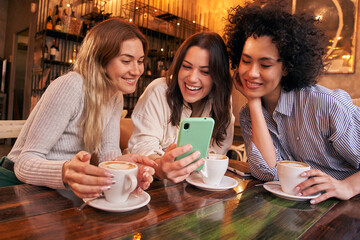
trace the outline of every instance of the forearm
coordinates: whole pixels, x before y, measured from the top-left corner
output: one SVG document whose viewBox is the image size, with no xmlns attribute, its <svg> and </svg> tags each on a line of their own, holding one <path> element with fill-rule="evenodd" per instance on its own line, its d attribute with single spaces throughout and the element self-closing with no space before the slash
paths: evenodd
<svg viewBox="0 0 360 240">
<path fill-rule="evenodd" d="M 250 113 L 252 124 L 252 138 L 253 142 L 260 152 L 266 162 L 270 168 L 274 168 L 276 165 L 276 154 L 273 142 L 268 129 L 262 110 L 261 99 L 256 99 L 258 100 L 249 101 L 248 106 L 249 104 Z"/>
<path fill-rule="evenodd" d="M 65 161 L 61 160 L 56 161 L 41 159 L 32 159 L 27 161 L 20 161 L 15 164 L 15 173 L 18 179 L 28 184 L 40 186 L 44 186 L 49 187 L 55 189 L 61 189 L 65 188 L 62 175 L 63 171 L 63 165 Z"/>
</svg>

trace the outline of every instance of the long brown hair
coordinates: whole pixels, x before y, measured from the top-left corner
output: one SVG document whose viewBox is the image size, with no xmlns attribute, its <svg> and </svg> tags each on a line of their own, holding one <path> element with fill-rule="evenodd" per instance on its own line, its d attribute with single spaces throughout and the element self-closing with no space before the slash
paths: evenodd
<svg viewBox="0 0 360 240">
<path fill-rule="evenodd" d="M 211 117 L 215 120 L 215 124 L 212 137 L 218 146 L 222 146 L 221 142 L 226 138 L 226 130 L 231 121 L 231 102 L 230 102 L 232 86 L 229 69 L 229 60 L 228 55 L 224 41 L 217 33 L 211 32 L 201 32 L 193 35 L 184 41 L 178 50 L 166 76 L 168 87 L 167 94 L 166 92 L 167 101 L 171 110 L 171 114 L 170 121 L 173 126 L 178 126 L 180 122 L 182 109 L 184 102 L 178 83 L 178 74 L 184 59 L 189 48 L 196 45 L 202 49 L 207 49 L 209 52 L 209 73 L 213 82 L 213 86 L 211 91 L 207 97 L 207 100 L 212 99 L 212 104 Z"/>
<path fill-rule="evenodd" d="M 114 85 L 111 79 L 106 74 L 106 67 L 109 62 L 120 53 L 122 44 L 125 40 L 138 39 L 142 42 L 145 57 L 147 53 L 148 45 L 146 38 L 141 33 L 135 25 L 119 18 L 112 18 L 102 22 L 92 28 L 85 38 L 79 51 L 73 70 L 79 73 L 83 78 L 84 106 L 80 127 L 83 131 L 83 137 L 85 149 L 90 152 L 94 151 L 99 153 L 101 145 L 102 135 L 102 109 L 109 99 Z"/>
</svg>

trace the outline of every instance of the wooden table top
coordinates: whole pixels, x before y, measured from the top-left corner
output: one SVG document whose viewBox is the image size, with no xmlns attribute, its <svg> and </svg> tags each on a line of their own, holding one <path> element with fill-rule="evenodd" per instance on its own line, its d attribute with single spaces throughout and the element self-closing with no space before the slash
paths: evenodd
<svg viewBox="0 0 360 240">
<path fill-rule="evenodd" d="M 160 181 L 155 181 L 147 191 L 151 197 L 151 201 L 145 206 L 129 212 L 121 213 L 107 212 L 87 206 L 81 212 L 77 208 L 84 202 L 69 191 L 52 189 L 24 184 L 12 187 L 5 187 L 0 189 L 0 239 L 130 239 L 273 239 L 360 239 L 360 198 L 356 197 L 348 201 L 339 201 L 335 199 L 331 199 L 316 205 L 311 205 L 308 201 L 298 202 L 287 200 L 277 197 L 263 188 L 258 180 L 242 178 L 227 171 L 227 175 L 237 180 L 239 184 L 235 188 L 219 192 L 201 190 L 185 182 L 174 184 L 166 180 Z"/>
</svg>

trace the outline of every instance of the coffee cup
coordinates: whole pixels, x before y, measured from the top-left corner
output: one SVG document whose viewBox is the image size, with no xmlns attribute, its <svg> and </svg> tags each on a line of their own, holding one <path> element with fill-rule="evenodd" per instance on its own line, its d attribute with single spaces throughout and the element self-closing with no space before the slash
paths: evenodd
<svg viewBox="0 0 360 240">
<path fill-rule="evenodd" d="M 229 159 L 227 156 L 218 154 L 209 154 L 205 161 L 203 168 L 200 172 L 202 175 L 203 182 L 208 185 L 215 186 L 219 185 L 226 172 L 228 165 Z"/>
<path fill-rule="evenodd" d="M 136 164 L 128 162 L 122 161 L 109 161 L 105 162 L 99 163 L 99 167 L 105 169 L 114 175 L 115 184 L 111 185 L 111 189 L 104 191 L 105 198 L 108 202 L 115 203 L 126 202 L 131 192 L 134 191 L 137 185 L 137 176 L 138 168 Z"/>
<path fill-rule="evenodd" d="M 310 166 L 308 164 L 300 162 L 292 161 L 281 161 L 277 163 L 277 172 L 281 187 L 282 191 L 288 194 L 295 195 L 298 193 L 294 191 L 295 187 L 302 182 L 308 179 L 308 177 L 302 177 L 301 174 L 302 173 L 308 170 L 310 170 Z"/>
</svg>

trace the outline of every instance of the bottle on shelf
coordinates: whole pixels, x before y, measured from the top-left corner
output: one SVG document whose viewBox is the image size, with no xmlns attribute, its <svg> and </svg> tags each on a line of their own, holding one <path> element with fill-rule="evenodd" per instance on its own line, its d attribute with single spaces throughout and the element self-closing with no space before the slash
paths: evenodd
<svg viewBox="0 0 360 240">
<path fill-rule="evenodd" d="M 56 50 L 56 40 L 54 37 L 53 42 L 50 48 L 50 60 L 55 60 Z"/>
<path fill-rule="evenodd" d="M 59 42 L 57 40 L 56 43 L 56 48 L 55 59 L 56 61 L 60 61 L 61 59 L 59 46 Z"/>
<path fill-rule="evenodd" d="M 71 18 L 75 18 L 76 20 L 75 11 L 72 11 L 71 14 L 70 18 L 71 16 Z"/>
<path fill-rule="evenodd" d="M 63 10 L 63 13 L 61 17 L 62 25 L 62 31 L 64 32 L 68 32 L 69 23 L 68 22 L 70 19 L 68 15 L 67 10 L 65 7 Z"/>
<path fill-rule="evenodd" d="M 55 10 L 56 8 L 55 13 L 56 11 L 55 16 L 56 16 L 55 19 L 55 24 L 54 29 L 58 31 L 62 31 L 63 26 L 62 26 L 63 24 L 62 23 L 61 14 L 59 10 L 58 5 L 56 5 Z"/>
<path fill-rule="evenodd" d="M 59 10 L 59 6 L 57 5 L 55 5 L 52 18 L 53 18 L 53 25 L 54 23 L 54 22 L 58 14 Z"/>
<path fill-rule="evenodd" d="M 160 76 L 164 67 L 164 61 L 161 59 L 160 58 L 157 62 L 157 75 Z"/>
<path fill-rule="evenodd" d="M 165 77 L 167 69 L 166 65 L 164 65 L 160 72 L 160 77 Z"/>
<path fill-rule="evenodd" d="M 149 64 L 148 62 L 146 69 L 146 74 L 147 76 L 151 76 L 152 74 L 151 69 Z"/>
<path fill-rule="evenodd" d="M 53 25 L 52 12 L 50 8 L 49 10 L 49 14 L 46 20 L 46 29 L 52 30 L 53 29 Z"/>
<path fill-rule="evenodd" d="M 70 60 L 70 63 L 74 64 L 76 60 L 77 52 L 77 47 L 75 43 L 74 42 L 73 47 L 72 56 Z"/>
<path fill-rule="evenodd" d="M 48 47 L 46 43 L 45 42 L 44 48 L 44 52 L 43 56 L 44 60 L 47 60 L 49 56 L 48 51 L 49 53 L 48 48 Z"/>
</svg>

